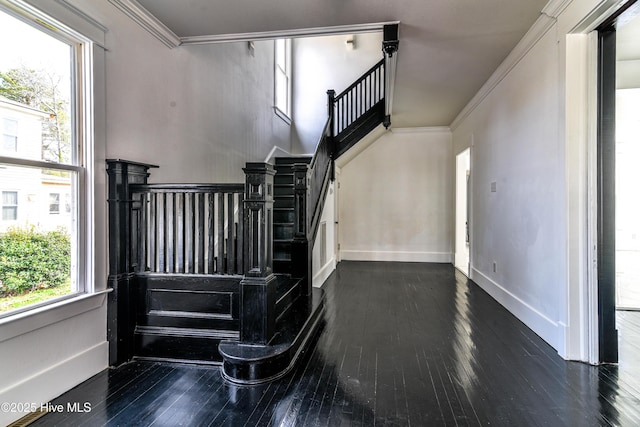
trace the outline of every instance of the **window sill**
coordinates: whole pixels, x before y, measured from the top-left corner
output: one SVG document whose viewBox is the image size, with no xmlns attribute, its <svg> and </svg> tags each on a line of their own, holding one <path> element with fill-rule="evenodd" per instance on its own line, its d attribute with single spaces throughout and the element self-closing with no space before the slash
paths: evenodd
<svg viewBox="0 0 640 427">
<path fill-rule="evenodd" d="M 50 304 L 49 304 L 13 315 L 0 320 L 0 343 L 16 337 L 55 323 L 77 316 L 86 312 L 94 310 L 104 305 L 106 301 L 106 295 L 113 289 L 109 289 L 101 291 L 82 294 Z"/>
<path fill-rule="evenodd" d="M 291 125 L 292 121 L 290 117 L 280 109 L 279 108 L 274 106 L 274 111 L 276 115 L 286 123 L 289 125 Z"/>
</svg>

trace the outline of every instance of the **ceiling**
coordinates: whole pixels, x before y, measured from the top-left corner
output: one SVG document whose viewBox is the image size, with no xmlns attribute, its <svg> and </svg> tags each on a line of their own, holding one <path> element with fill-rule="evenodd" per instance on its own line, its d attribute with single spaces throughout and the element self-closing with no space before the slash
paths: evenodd
<svg viewBox="0 0 640 427">
<path fill-rule="evenodd" d="M 245 0 L 130 0 L 138 7 L 142 7 L 180 38 L 266 32 L 275 34 L 295 30 L 400 21 L 400 37 L 393 111 L 393 127 L 448 126 L 470 100 L 537 19 L 548 0 L 294 0 L 273 0 L 267 1 Z"/>
</svg>

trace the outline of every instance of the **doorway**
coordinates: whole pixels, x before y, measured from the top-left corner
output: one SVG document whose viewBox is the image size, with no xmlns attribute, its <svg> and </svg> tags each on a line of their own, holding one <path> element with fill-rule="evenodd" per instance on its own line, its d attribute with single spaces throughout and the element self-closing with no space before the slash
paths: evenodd
<svg viewBox="0 0 640 427">
<path fill-rule="evenodd" d="M 598 164 L 598 313 L 599 361 L 605 363 L 617 363 L 619 355 L 619 321 L 626 319 L 620 312 L 640 312 L 640 206 L 637 185 L 640 180 L 640 118 L 637 113 L 640 109 L 640 5 L 633 0 L 626 4 L 618 13 L 599 28 L 599 49 Z"/>
<path fill-rule="evenodd" d="M 470 194 L 471 162 L 470 148 L 468 148 L 456 156 L 456 202 L 455 235 L 455 243 L 454 266 L 468 277 L 470 276 L 470 231 L 469 210 L 470 206 L 469 199 Z"/>
</svg>

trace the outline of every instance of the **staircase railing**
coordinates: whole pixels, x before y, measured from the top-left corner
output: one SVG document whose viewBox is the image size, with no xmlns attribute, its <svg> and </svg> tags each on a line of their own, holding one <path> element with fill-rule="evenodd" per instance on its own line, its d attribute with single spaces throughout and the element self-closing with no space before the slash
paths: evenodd
<svg viewBox="0 0 640 427">
<path fill-rule="evenodd" d="M 308 187 L 306 221 L 308 222 L 306 234 L 309 239 L 315 238 L 320 218 L 324 204 L 324 196 L 327 189 L 329 181 L 333 179 L 331 172 L 333 160 L 333 138 L 331 130 L 332 121 L 331 116 L 327 121 L 313 157 L 308 167 L 307 177 Z M 295 222 L 300 224 L 304 222 L 300 220 Z"/>
<path fill-rule="evenodd" d="M 132 202 L 132 255 L 138 254 L 132 266 L 136 272 L 211 274 L 235 275 L 243 273 L 243 204 L 244 184 L 142 184 L 131 186 Z"/>
<path fill-rule="evenodd" d="M 362 116 L 385 98 L 385 60 L 382 59 L 352 84 L 341 93 L 335 97 L 334 104 L 335 113 L 334 128 L 334 135 L 339 136 L 346 131 Z"/>
</svg>

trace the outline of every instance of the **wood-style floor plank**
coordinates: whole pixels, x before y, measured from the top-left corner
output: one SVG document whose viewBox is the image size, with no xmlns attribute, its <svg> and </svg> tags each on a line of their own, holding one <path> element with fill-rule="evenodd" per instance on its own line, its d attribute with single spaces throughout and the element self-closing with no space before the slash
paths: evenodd
<svg viewBox="0 0 640 427">
<path fill-rule="evenodd" d="M 467 426 L 486 425 L 509 426 L 577 426 L 640 426 L 640 312 L 618 312 L 620 365 L 593 366 L 562 360 L 554 350 L 472 282 L 446 264 L 342 262 L 325 284 L 326 306 L 322 328 L 309 351 L 289 375 L 271 384 L 242 388 L 225 382 L 216 367 L 137 361 L 101 373 L 58 398 L 52 403 L 90 402 L 92 412 L 48 414 L 33 425 L 94 426 L 313 426 Z"/>
</svg>

